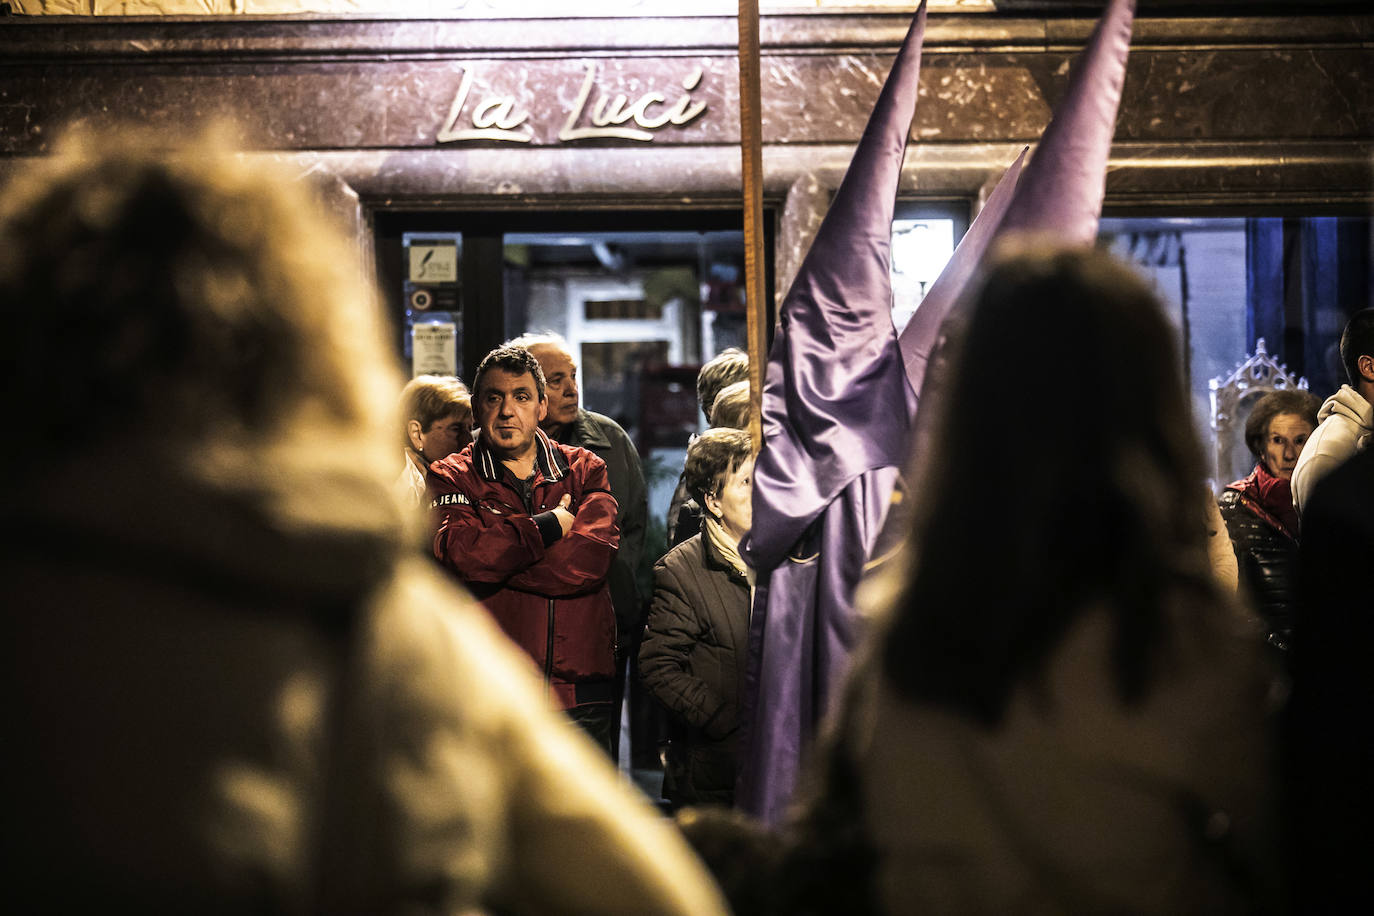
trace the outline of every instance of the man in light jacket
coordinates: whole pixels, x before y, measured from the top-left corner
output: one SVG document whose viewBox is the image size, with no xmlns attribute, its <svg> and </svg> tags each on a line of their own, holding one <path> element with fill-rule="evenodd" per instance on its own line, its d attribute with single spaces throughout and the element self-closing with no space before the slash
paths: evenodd
<svg viewBox="0 0 1374 916">
<path fill-rule="evenodd" d="M 1300 516 L 1318 481 L 1356 453 L 1366 448 L 1374 431 L 1374 308 L 1367 308 L 1356 312 L 1345 326 L 1340 343 L 1340 354 L 1349 382 L 1325 401 L 1318 413 L 1318 426 L 1308 439 L 1293 471 L 1291 481 L 1294 503 Z"/>
</svg>

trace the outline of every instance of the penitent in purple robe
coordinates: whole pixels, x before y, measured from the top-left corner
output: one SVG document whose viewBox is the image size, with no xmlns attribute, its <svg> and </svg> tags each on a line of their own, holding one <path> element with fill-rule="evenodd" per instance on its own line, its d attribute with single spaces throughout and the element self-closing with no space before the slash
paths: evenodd
<svg viewBox="0 0 1374 916">
<path fill-rule="evenodd" d="M 890 375 L 890 223 L 901 159 L 914 108 L 924 4 L 909 33 L 837 197 L 785 302 L 764 393 L 764 445 L 755 474 L 754 531 L 744 544 L 745 556 L 760 574 L 751 633 L 744 750 L 737 796 L 739 806 L 776 824 L 792 793 L 802 753 L 846 668 L 856 635 L 851 602 L 856 584 L 877 542 L 912 425 L 925 370 L 942 323 L 994 238 L 1015 232 L 1053 232 L 1059 240 L 1090 244 L 1095 234 L 1134 17 L 1135 0 L 1111 0 L 1071 75 L 1069 87 L 1023 176 L 1017 158 L 899 341 L 910 383 L 900 392 L 909 414 L 902 414 Z"/>
<path fill-rule="evenodd" d="M 763 391 L 763 444 L 754 470 L 753 527 L 740 547 L 758 577 L 750 635 L 740 776 L 735 793 L 739 808 L 776 824 L 792 794 L 802 756 L 846 669 L 857 636 L 851 598 L 879 531 L 908 445 L 909 416 L 914 403 L 891 318 L 890 252 L 891 226 L 903 155 L 915 110 L 925 12 L 923 1 L 897 57 L 845 177 L 782 306 Z"/>
</svg>

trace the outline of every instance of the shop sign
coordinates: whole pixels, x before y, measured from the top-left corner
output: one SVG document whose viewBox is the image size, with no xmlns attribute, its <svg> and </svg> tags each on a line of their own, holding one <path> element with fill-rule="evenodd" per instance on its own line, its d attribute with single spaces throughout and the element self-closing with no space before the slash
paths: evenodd
<svg viewBox="0 0 1374 916">
<path fill-rule="evenodd" d="M 592 139 L 620 139 L 649 142 L 665 127 L 686 125 L 707 112 L 707 102 L 693 98 L 693 92 L 701 86 L 703 71 L 699 65 L 683 76 L 676 85 L 661 91 L 655 87 L 632 98 L 597 86 L 598 67 L 596 61 L 586 61 L 576 101 L 565 111 L 540 111 L 539 103 L 545 100 L 537 95 L 527 109 L 515 95 L 492 93 L 472 97 L 473 71 L 465 66 L 460 84 L 436 138 L 439 144 L 483 139 L 528 144 L 535 136 L 536 124 L 547 118 L 562 121 L 556 137 L 559 143 Z"/>
<path fill-rule="evenodd" d="M 442 244 L 413 244 L 409 246 L 409 279 L 415 283 L 452 283 L 458 280 L 458 249 L 454 242 Z"/>
</svg>

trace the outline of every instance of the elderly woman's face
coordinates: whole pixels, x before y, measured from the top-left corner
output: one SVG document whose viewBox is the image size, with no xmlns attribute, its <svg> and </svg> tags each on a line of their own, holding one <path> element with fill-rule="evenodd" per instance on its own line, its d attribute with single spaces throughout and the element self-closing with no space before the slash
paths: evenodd
<svg viewBox="0 0 1374 916">
<path fill-rule="evenodd" d="M 428 430 L 422 431 L 418 434 L 418 449 L 426 462 L 437 461 L 463 449 L 472 441 L 473 416 L 470 410 L 459 410 L 435 421 Z"/>
<path fill-rule="evenodd" d="M 1270 421 L 1264 444 L 1263 459 L 1269 472 L 1275 476 L 1289 480 L 1304 445 L 1313 430 L 1312 425 L 1300 415 L 1292 413 L 1282 413 L 1274 416 Z"/>
<path fill-rule="evenodd" d="M 727 534 L 737 542 L 749 529 L 751 524 L 752 476 L 755 460 L 751 457 L 745 459 L 734 471 L 727 474 L 715 493 L 706 495 L 706 508 L 719 518 Z"/>
</svg>

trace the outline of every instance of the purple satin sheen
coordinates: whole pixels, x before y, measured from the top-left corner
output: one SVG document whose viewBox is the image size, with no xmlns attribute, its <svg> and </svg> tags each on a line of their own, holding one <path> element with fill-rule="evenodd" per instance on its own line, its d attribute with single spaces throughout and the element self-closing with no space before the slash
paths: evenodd
<svg viewBox="0 0 1374 916">
<path fill-rule="evenodd" d="M 915 109 L 926 6 L 923 2 L 903 43 L 846 174 L 783 303 L 777 333 L 769 357 L 762 400 L 763 444 L 754 470 L 753 527 L 742 546 L 745 558 L 758 571 L 776 568 L 805 529 L 849 481 L 871 469 L 901 463 L 906 452 L 910 395 L 891 317 L 890 255 L 891 227 L 902 160 Z"/>
<path fill-rule="evenodd" d="M 1058 106 L 1022 176 L 997 235 L 1015 232 L 1051 232 L 1062 241 L 1087 245 L 1094 243 L 1105 190 L 1105 177 L 1130 47 L 1135 0 L 1111 0 L 1074 67 L 1064 100 Z"/>
<path fill-rule="evenodd" d="M 759 584 L 754 601 L 742 718 L 745 724 L 740 746 L 745 749 L 736 785 L 736 806 L 768 823 L 778 825 L 793 795 L 805 752 L 832 697 L 838 696 L 861 625 L 852 611 L 852 596 L 883 525 L 898 471 L 888 466 L 856 477 L 824 510 L 788 558 Z M 824 613 L 824 609 L 843 609 L 843 613 Z"/>
<path fill-rule="evenodd" d="M 902 161 L 916 105 L 926 6 L 921 2 L 847 172 L 781 308 L 779 325 L 768 363 L 762 401 L 763 442 L 754 469 L 751 531 L 741 543 L 741 553 L 758 575 L 748 651 L 737 806 L 775 825 L 792 795 L 802 755 L 846 667 L 854 641 L 853 592 L 881 526 L 906 449 L 913 400 L 891 316 L 890 254 L 891 228 Z"/>
<path fill-rule="evenodd" d="M 899 338 L 908 379 L 915 402 L 919 400 L 927 364 L 938 339 L 944 319 L 963 291 L 1000 226 L 1018 183 L 1028 148 L 1024 149 L 1006 170 L 981 210 L 902 332 Z"/>
</svg>

